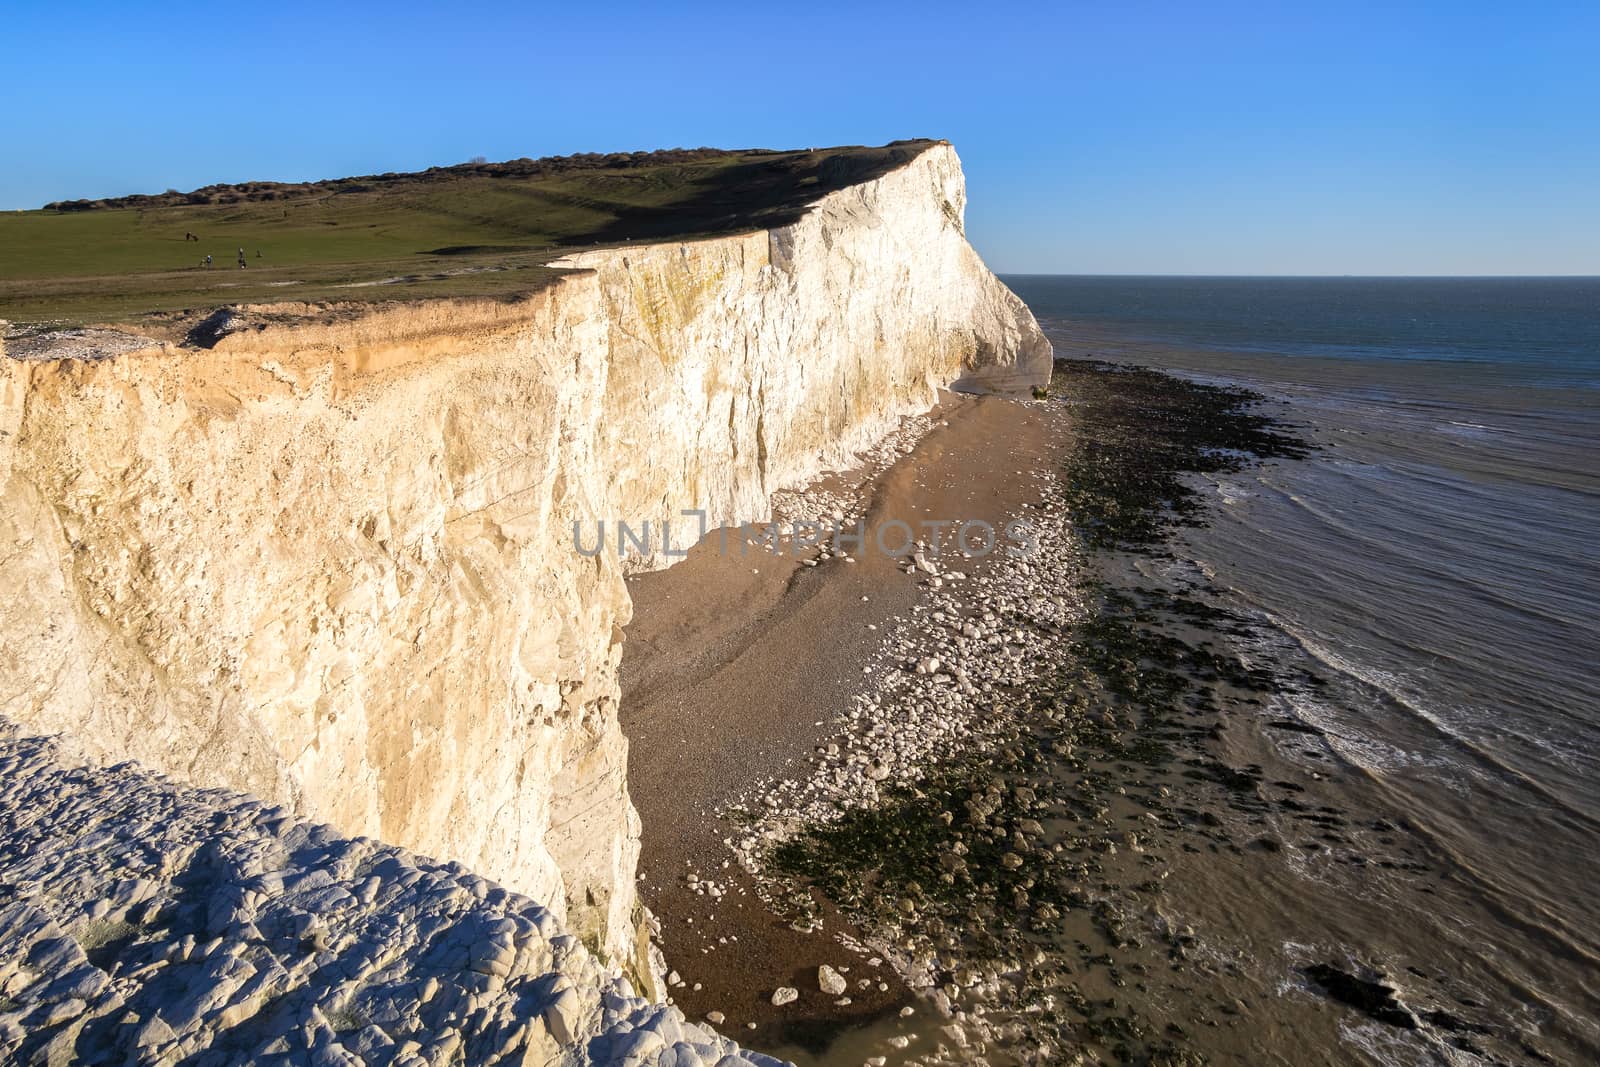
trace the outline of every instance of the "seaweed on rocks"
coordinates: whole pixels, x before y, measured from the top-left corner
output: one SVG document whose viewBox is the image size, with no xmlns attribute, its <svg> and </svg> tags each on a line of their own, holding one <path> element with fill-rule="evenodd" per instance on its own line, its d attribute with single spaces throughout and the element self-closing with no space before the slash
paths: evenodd
<svg viewBox="0 0 1600 1067">
<path fill-rule="evenodd" d="M 814 924 L 818 897 L 840 912 L 962 1031 L 962 1045 L 921 1052 L 918 1061 L 1067 1062 L 1080 1055 L 1131 1063 L 1202 1063 L 1190 1031 L 1216 1023 L 1204 1009 L 1181 1020 L 1141 998 L 1155 966 L 1184 972 L 1194 934 L 1152 920 L 1166 878 L 1164 855 L 1195 837 L 1232 848 L 1214 807 L 1258 813 L 1265 805 L 1259 768 L 1229 766 L 1210 751 L 1228 701 L 1272 690 L 1280 681 L 1211 638 L 1248 629 L 1248 620 L 1209 601 L 1206 589 L 1152 584 L 1113 562 L 1131 553 L 1157 556 L 1179 527 L 1205 521 L 1191 478 L 1265 460 L 1304 456 L 1309 446 L 1254 410 L 1259 395 L 1101 362 L 1058 361 L 1048 397 L 1071 417 L 1072 446 L 1037 513 L 1061 522 L 1042 539 L 1048 563 L 1027 578 L 1024 595 L 1049 596 L 1071 586 L 1088 606 L 1066 625 L 1046 625 L 1022 615 L 1005 618 L 1042 647 L 1025 678 L 994 693 L 981 729 L 972 730 L 961 747 L 825 817 L 793 817 L 770 835 L 757 863 L 776 903 Z"/>
<path fill-rule="evenodd" d="M 1159 371 L 1093 360 L 1058 359 L 1050 389 L 1073 398 L 1082 436 L 1068 465 L 1066 494 L 1073 520 L 1085 542 L 1094 548 L 1154 552 L 1175 525 L 1202 523 L 1204 507 L 1188 477 L 1238 470 L 1264 460 L 1303 458 L 1311 449 L 1304 440 L 1278 427 L 1271 418 L 1252 409 L 1265 398 L 1252 390 L 1187 381 Z"/>
</svg>

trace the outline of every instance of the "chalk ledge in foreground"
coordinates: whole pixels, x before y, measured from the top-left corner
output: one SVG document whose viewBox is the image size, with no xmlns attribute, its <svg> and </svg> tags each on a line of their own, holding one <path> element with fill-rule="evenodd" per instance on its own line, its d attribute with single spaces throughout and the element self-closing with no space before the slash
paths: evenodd
<svg viewBox="0 0 1600 1067">
<path fill-rule="evenodd" d="M 102 769 L 70 765 L 51 739 L 27 736 L 0 718 L 0 1060 L 11 1063 L 375 1064 L 415 1067 L 436 1064 L 654 1064 L 777 1067 L 781 1061 L 749 1051 L 685 1019 L 677 1009 L 635 997 L 629 981 L 601 964 L 540 905 L 451 863 L 441 864 L 370 839 L 346 837 L 240 794 L 181 786 L 130 763 Z"/>
</svg>

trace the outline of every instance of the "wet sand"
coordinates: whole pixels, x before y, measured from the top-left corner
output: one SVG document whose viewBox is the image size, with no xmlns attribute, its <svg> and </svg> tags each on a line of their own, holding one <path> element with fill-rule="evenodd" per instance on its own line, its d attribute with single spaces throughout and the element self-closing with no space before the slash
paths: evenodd
<svg viewBox="0 0 1600 1067">
<path fill-rule="evenodd" d="M 984 520 L 999 529 L 1038 497 L 1032 470 L 1055 460 L 1068 441 L 1060 409 L 1000 398 L 947 395 L 933 414 L 933 428 L 896 462 L 861 486 L 868 548 L 809 568 L 793 556 L 775 556 L 730 534 L 725 552 L 715 530 L 673 568 L 629 580 L 635 611 L 624 648 L 622 718 L 630 743 L 630 786 L 643 823 L 641 895 L 662 924 L 659 945 L 684 982 L 669 993 L 693 1019 L 721 1011 L 725 1029 L 760 1047 L 762 1041 L 796 1043 L 900 1009 L 912 999 L 887 966 L 873 967 L 837 942 L 847 927 L 830 914 L 821 933 L 800 933 L 764 907 L 724 843 L 740 829 L 716 814 L 745 794 L 753 781 L 803 774 L 813 750 L 839 734 L 835 716 L 882 666 L 877 653 L 880 636 L 920 600 L 920 582 L 871 545 L 881 523 L 897 519 L 920 531 L 922 520 Z M 850 1004 L 840 1007 L 818 988 L 817 969 L 822 963 L 848 970 Z M 690 871 L 723 889 L 720 901 L 694 891 L 686 879 Z M 797 1002 L 775 1009 L 770 995 L 780 985 L 800 990 Z M 963 563 L 972 577 L 981 578 L 984 560 Z"/>
<path fill-rule="evenodd" d="M 901 615 L 951 664 L 975 661 L 945 654 L 951 600 L 882 559 L 803 568 L 769 559 L 712 558 L 643 579 L 637 643 L 624 663 L 635 794 L 645 821 L 645 899 L 665 921 L 660 943 L 687 983 L 672 993 L 691 1015 L 721 1011 L 725 1029 L 754 1046 L 814 1065 L 887 1056 L 889 1063 L 1058 1063 L 1069 1050 L 1125 1062 L 1591 1062 L 1591 984 L 1558 952 L 1520 958 L 1454 942 L 1453 916 L 1474 916 L 1469 932 L 1523 920 L 1472 904 L 1474 873 L 1374 791 L 1375 777 L 1340 754 L 1345 738 L 1301 717 L 1304 701 L 1326 702 L 1341 683 L 1250 607 L 1235 602 L 1184 550 L 1211 507 L 1204 473 L 1269 459 L 1295 463 L 1298 450 L 1224 393 L 1091 365 L 1057 364 L 1057 401 L 1041 407 L 958 400 L 915 451 L 873 482 L 869 525 L 893 517 L 1003 517 L 1039 504 L 1047 564 L 1022 580 L 1022 593 L 1092 594 L 1093 607 L 1065 629 L 1047 612 L 1032 618 L 1039 658 L 1003 698 L 1029 713 L 1003 715 L 1000 691 L 971 702 L 1005 730 L 950 746 L 950 763 L 884 792 L 872 815 L 802 832 L 799 852 L 766 851 L 760 878 L 769 893 L 809 883 L 825 932 L 805 936 L 760 905 L 748 882 L 721 869 L 745 829 L 711 819 L 757 779 L 807 780 L 827 790 L 812 749 L 843 732 L 833 718 L 879 665 L 874 637 Z M 818 895 L 847 907 L 921 995 L 846 953 L 837 940 L 853 933 Z M 857 740 L 915 731 L 904 703 L 884 702 L 885 715 L 857 718 Z M 849 968 L 851 1003 L 840 1008 L 816 986 L 819 963 Z M 981 571 L 957 599 L 990 601 L 1009 578 L 998 560 Z M 770 830 L 804 808 L 777 787 L 757 824 Z M 719 907 L 687 886 L 689 870 L 728 886 Z M 780 983 L 800 990 L 798 1001 L 775 1011 L 767 999 Z M 974 862 L 939 885 L 950 848 Z M 1028 625 L 1030 612 L 996 609 L 1005 626 Z M 1552 989 L 1581 1006 L 1572 1014 L 1539 992 Z M 928 679 L 899 674 L 913 692 L 937 691 Z M 1026 477 L 1049 468 L 1062 474 L 1052 487 Z M 1094 549 L 1085 562 L 1067 547 L 1076 538 Z M 900 1004 L 915 1004 L 915 1019 L 894 1019 Z"/>
</svg>

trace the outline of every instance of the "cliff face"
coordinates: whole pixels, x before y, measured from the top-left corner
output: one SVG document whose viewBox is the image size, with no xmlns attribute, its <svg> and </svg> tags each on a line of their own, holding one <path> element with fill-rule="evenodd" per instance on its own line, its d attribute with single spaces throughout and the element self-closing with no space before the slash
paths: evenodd
<svg viewBox="0 0 1600 1067">
<path fill-rule="evenodd" d="M 93 761 L 137 760 L 195 783 L 245 789 L 292 811 L 469 867 L 549 905 L 566 926 L 618 962 L 637 958 L 636 825 L 624 778 L 626 743 L 618 728 L 616 669 L 629 606 L 616 553 L 582 556 L 572 543 L 575 522 L 592 548 L 597 522 L 637 524 L 703 508 L 711 525 L 765 518 L 769 493 L 839 461 L 966 374 L 1021 383 L 1047 378 L 1051 351 L 1024 306 L 985 269 L 960 230 L 965 191 L 954 151 L 937 145 L 885 177 L 828 195 L 795 225 L 747 235 L 570 256 L 571 277 L 523 301 L 405 304 L 332 325 L 280 326 L 231 334 L 210 350 L 151 348 L 97 360 L 4 360 L 0 392 L 0 550 L 7 562 L 0 611 L 0 715 L 52 733 Z M 658 551 L 633 566 L 668 563 Z"/>
<path fill-rule="evenodd" d="M 936 390 L 969 375 L 1003 387 L 1042 383 L 1049 377 L 1051 351 L 1025 306 L 989 272 L 962 235 L 965 187 L 956 153 L 941 145 L 886 178 L 829 194 L 807 218 L 789 227 L 729 239 L 579 254 L 561 262 L 598 272 L 613 370 L 608 377 L 606 410 L 628 416 L 603 420 L 599 443 L 613 476 L 612 516 L 629 521 L 675 519 L 681 507 L 705 508 L 712 526 L 764 517 L 772 490 L 804 481 L 876 440 L 904 415 L 931 406 Z"/>
</svg>

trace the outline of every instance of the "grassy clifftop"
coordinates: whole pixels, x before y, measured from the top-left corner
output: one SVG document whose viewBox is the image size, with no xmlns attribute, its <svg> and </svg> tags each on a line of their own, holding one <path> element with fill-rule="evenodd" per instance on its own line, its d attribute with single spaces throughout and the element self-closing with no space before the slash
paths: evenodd
<svg viewBox="0 0 1600 1067">
<path fill-rule="evenodd" d="M 877 177 L 911 159 L 932 142 L 905 141 L 878 148 L 850 147 L 779 152 L 696 150 L 526 159 L 307 183 L 256 182 L 109 200 L 56 202 L 40 210 L 0 214 L 0 317 L 19 322 L 104 322 L 228 303 L 291 300 L 380 300 L 469 295 L 513 295 L 537 288 L 553 275 L 547 261 L 578 248 L 744 231 L 786 223 L 827 192 Z M 249 267 L 237 267 L 241 247 Z"/>
</svg>

